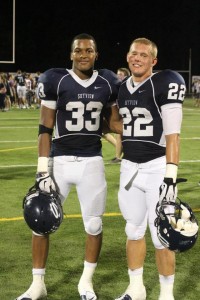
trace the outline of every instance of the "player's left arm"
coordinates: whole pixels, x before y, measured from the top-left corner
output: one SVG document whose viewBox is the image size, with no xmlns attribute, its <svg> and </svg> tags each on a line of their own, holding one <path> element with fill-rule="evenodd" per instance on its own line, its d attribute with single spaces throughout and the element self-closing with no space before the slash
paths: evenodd
<svg viewBox="0 0 200 300">
<path fill-rule="evenodd" d="M 178 133 L 174 133 L 165 136 L 166 140 L 166 163 L 169 164 L 174 164 L 178 166 L 179 162 L 180 144 L 180 134 Z M 175 178 L 174 179 L 175 181 Z"/>
<path fill-rule="evenodd" d="M 166 170 L 163 182 L 160 187 L 160 201 L 164 200 L 171 201 L 175 201 L 177 196 L 177 176 L 179 159 L 180 145 L 179 136 L 181 131 L 182 115 L 182 106 L 185 96 L 186 88 L 184 80 L 180 74 L 174 71 L 170 70 L 165 70 L 158 75 L 158 79 L 160 80 L 158 88 L 162 86 L 162 90 L 160 94 L 161 97 L 159 98 L 160 102 L 161 112 L 163 125 L 163 129 L 166 141 Z"/>
<path fill-rule="evenodd" d="M 162 107 L 163 127 L 164 131 L 166 140 L 166 170 L 163 182 L 160 188 L 160 203 L 164 200 L 171 201 L 175 200 L 177 196 L 177 188 L 176 184 L 177 180 L 177 176 L 179 160 L 180 150 L 180 135 L 182 119 L 182 104 L 170 104 Z"/>
<path fill-rule="evenodd" d="M 162 111 L 163 129 L 165 135 L 166 141 L 166 158 L 167 164 L 173 164 L 178 165 L 179 161 L 180 143 L 180 136 L 182 120 L 182 104 L 180 103 L 172 103 L 174 104 L 170 104 L 164 105 L 161 109 Z M 176 181 L 176 178 L 174 178 L 174 181 Z"/>
</svg>

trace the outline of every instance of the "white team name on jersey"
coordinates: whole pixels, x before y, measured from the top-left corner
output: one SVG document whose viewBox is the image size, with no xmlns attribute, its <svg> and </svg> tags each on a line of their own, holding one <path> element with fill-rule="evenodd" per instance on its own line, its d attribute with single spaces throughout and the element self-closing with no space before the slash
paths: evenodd
<svg viewBox="0 0 200 300">
<path fill-rule="evenodd" d="M 138 100 L 125 100 L 125 105 L 132 105 L 137 106 L 138 102 Z"/>
<path fill-rule="evenodd" d="M 82 94 L 78 94 L 78 99 L 84 99 L 82 98 L 89 99 L 94 99 L 94 94 L 88 94 L 84 93 Z"/>
</svg>

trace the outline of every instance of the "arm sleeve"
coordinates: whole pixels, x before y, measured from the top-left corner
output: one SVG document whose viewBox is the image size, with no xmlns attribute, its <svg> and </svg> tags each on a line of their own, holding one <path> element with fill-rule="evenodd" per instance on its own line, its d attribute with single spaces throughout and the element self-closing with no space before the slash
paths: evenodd
<svg viewBox="0 0 200 300">
<path fill-rule="evenodd" d="M 163 105 L 161 108 L 162 118 L 163 122 L 163 126 L 164 134 L 167 135 L 181 132 L 182 114 L 182 105 L 178 103 L 175 103 L 171 104 Z"/>
</svg>

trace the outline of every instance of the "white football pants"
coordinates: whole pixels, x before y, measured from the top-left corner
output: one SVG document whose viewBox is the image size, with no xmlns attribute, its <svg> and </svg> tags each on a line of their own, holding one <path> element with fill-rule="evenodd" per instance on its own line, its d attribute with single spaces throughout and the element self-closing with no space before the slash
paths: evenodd
<svg viewBox="0 0 200 300">
<path fill-rule="evenodd" d="M 105 207 L 107 192 L 107 186 L 105 178 L 105 172 L 103 160 L 101 156 L 90 157 L 62 156 L 57 156 L 50 160 L 50 163 L 52 166 L 49 171 L 54 179 L 63 203 L 66 199 L 73 184 L 76 186 L 77 193 L 80 204 L 83 220 L 83 221 L 87 220 L 92 217 L 101 217 L 105 211 Z"/>
<path fill-rule="evenodd" d="M 166 160 L 165 156 L 160 158 L 155 159 L 146 163 L 141 163 L 139 164 L 123 159 L 121 163 L 120 176 L 120 186 L 118 194 L 119 207 L 123 216 L 126 221 L 126 233 L 129 239 L 135 240 L 140 239 L 145 235 L 146 229 L 148 223 L 153 243 L 156 248 L 161 249 L 163 248 L 157 237 L 157 230 L 154 224 L 154 220 L 155 220 L 157 216 L 155 211 L 157 203 L 159 200 L 159 188 L 163 180 L 165 172 L 166 166 Z"/>
</svg>

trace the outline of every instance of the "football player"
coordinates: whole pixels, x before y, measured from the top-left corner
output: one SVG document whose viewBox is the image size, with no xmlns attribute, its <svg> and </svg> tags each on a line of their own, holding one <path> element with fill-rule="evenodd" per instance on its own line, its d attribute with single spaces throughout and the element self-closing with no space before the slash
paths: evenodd
<svg viewBox="0 0 200 300">
<path fill-rule="evenodd" d="M 94 38 L 86 33 L 75 36 L 72 42 L 70 58 L 72 62 L 72 69 L 60 68 L 47 70 L 40 76 L 38 86 L 38 93 L 41 100 L 41 109 L 39 129 L 38 163 L 36 181 L 39 188 L 47 192 L 53 189 L 57 190 L 63 203 L 70 191 L 72 185 L 75 185 L 79 199 L 85 231 L 87 235 L 86 241 L 84 269 L 77 287 L 82 300 L 97 299 L 93 287 L 92 278 L 96 267 L 102 244 L 102 217 L 105 207 L 107 188 L 105 177 L 101 141 L 103 122 L 103 118 L 107 110 L 115 112 L 116 108 L 112 105 L 116 100 L 120 82 L 114 72 L 106 69 L 94 70 L 94 64 L 98 57 L 97 46 Z M 49 245 L 49 236 L 33 232 L 32 243 L 33 269 L 32 268 L 33 279 L 32 284 L 26 292 L 17 298 L 17 300 L 29 299 L 34 300 L 39 299 L 47 295 L 44 278 Z M 48 167 L 50 152 L 52 168 L 50 174 Z M 65 296 L 70 299 L 70 295 Z"/>
<path fill-rule="evenodd" d="M 22 72 L 21 70 L 18 70 L 16 75 L 15 78 L 15 83 L 17 87 L 17 91 L 18 101 L 19 108 L 25 108 L 27 107 L 26 96 L 26 91 L 25 76 Z"/>
<path fill-rule="evenodd" d="M 175 201 L 177 193 L 176 182 L 179 159 L 179 135 L 181 130 L 182 112 L 182 105 L 186 89 L 184 80 L 178 73 L 171 70 L 167 70 L 153 73 L 153 68 L 157 62 L 157 47 L 155 43 L 145 38 L 138 38 L 132 42 L 127 56 L 127 60 L 132 76 L 123 82 L 120 88 L 118 99 L 119 113 L 123 119 L 123 126 L 122 139 L 124 156 L 121 163 L 120 178 L 120 184 L 118 196 L 119 206 L 123 216 L 126 221 L 127 249 L 128 272 L 130 282 L 124 294 L 116 299 L 121 300 L 146 300 L 146 290 L 143 281 L 143 267 L 146 254 L 145 232 L 148 224 L 155 249 L 156 262 L 159 275 L 160 287 L 159 300 L 174 300 L 173 290 L 175 267 L 175 254 L 164 247 L 158 239 L 154 221 L 156 217 L 156 206 L 158 202 L 163 200 L 170 201 Z"/>
</svg>

